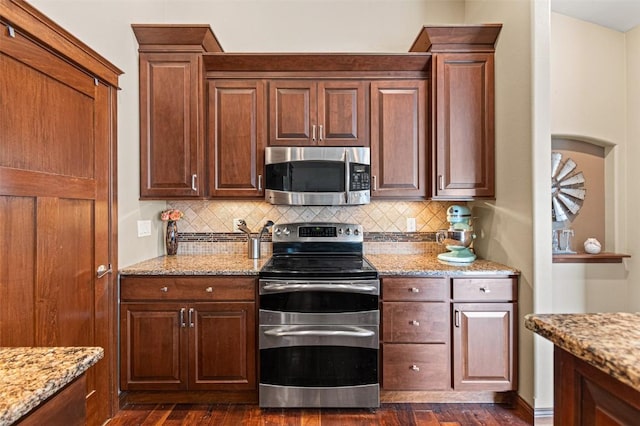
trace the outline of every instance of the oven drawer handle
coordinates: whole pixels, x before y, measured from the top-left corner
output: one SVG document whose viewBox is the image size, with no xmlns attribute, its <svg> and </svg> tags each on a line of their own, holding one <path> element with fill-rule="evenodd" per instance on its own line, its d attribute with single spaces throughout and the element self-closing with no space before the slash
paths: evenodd
<svg viewBox="0 0 640 426">
<path fill-rule="evenodd" d="M 371 293 L 377 293 L 379 289 L 375 286 L 369 285 L 333 284 L 329 283 L 325 284 L 324 283 L 318 284 L 307 283 L 295 284 L 288 283 L 284 284 L 266 284 L 263 286 L 263 290 L 276 292 L 281 291 L 316 291 L 320 290 L 333 291 L 348 292 Z"/>
<path fill-rule="evenodd" d="M 264 331 L 264 334 L 277 337 L 292 336 L 333 336 L 356 337 L 370 337 L 374 335 L 375 331 L 354 327 L 353 331 L 341 330 L 316 330 L 312 329 L 308 330 L 289 330 L 285 328 L 280 328 Z"/>
</svg>

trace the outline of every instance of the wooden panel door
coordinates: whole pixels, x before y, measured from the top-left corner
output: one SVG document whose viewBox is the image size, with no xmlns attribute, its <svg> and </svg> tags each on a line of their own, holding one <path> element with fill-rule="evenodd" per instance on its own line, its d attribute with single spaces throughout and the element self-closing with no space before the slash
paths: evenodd
<svg viewBox="0 0 640 426">
<path fill-rule="evenodd" d="M 264 150 L 266 143 L 266 95 L 265 82 L 261 80 L 213 80 L 208 82 L 208 151 L 209 195 L 215 197 L 264 197 L 262 183 L 264 164 Z"/>
<path fill-rule="evenodd" d="M 318 130 L 316 126 L 317 114 L 317 91 L 315 82 L 303 80 L 274 80 L 269 82 L 269 145 L 307 145 L 316 144 Z"/>
<path fill-rule="evenodd" d="M 516 379 L 516 337 L 515 333 L 516 317 L 516 305 L 512 303 L 454 303 L 453 354 L 453 381 L 455 390 L 471 390 L 502 391 L 515 390 L 517 386 Z"/>
<path fill-rule="evenodd" d="M 115 185 L 112 176 L 115 144 L 113 140 L 116 90 L 24 36 L 16 28 L 12 36 L 3 32 L 0 44 L 0 98 L 6 107 L 0 108 L 1 135 L 0 162 L 0 224 L 13 239 L 5 239 L 5 261 L 1 265 L 0 290 L 2 297 L 0 346 L 102 346 L 105 351 L 105 357 L 87 372 L 87 400 L 88 424 L 101 424 L 110 417 L 113 398 L 115 328 L 113 324 L 113 277 L 110 273 L 99 277 L 95 274 L 100 264 L 108 271 L 115 265 L 115 233 L 112 207 Z"/>
<path fill-rule="evenodd" d="M 368 82 L 359 80 L 351 81 L 324 81 L 318 83 L 318 101 L 317 136 L 319 145 L 344 146 L 369 146 L 367 122 L 368 124 L 367 97 Z"/>
<path fill-rule="evenodd" d="M 121 303 L 120 325 L 121 339 L 121 363 L 120 382 L 122 390 L 183 390 L 187 388 L 187 381 L 188 368 L 187 364 L 188 350 L 187 344 L 188 310 L 186 304 L 161 302 L 157 303 Z"/>
<path fill-rule="evenodd" d="M 0 293 L 2 297 L 0 312 L 0 346 L 99 346 L 104 348 L 106 356 L 87 372 L 87 390 L 88 424 L 102 424 L 110 417 L 114 395 L 115 356 L 112 352 L 115 344 L 113 275 L 108 273 L 115 264 L 115 241 L 114 182 L 116 89 L 78 68 L 22 34 L 18 28 L 0 35 L 0 100 L 9 107 L 0 109 L 0 207 L 3 223 L 0 227 L 5 234 L 16 238 L 5 239 L 4 261 L 0 267 Z M 106 273 L 97 275 L 98 265 L 103 265 Z"/>
<path fill-rule="evenodd" d="M 181 53 L 140 53 L 140 162 L 140 195 L 143 199 L 200 197 L 203 193 L 203 169 L 204 159 L 201 95 L 203 82 L 201 58 L 197 54 Z"/>
<path fill-rule="evenodd" d="M 371 145 L 372 197 L 423 198 L 427 196 L 427 187 L 426 174 L 428 155 L 426 150 L 427 82 L 423 80 L 408 80 L 406 81 L 375 81 L 371 83 Z"/>
<path fill-rule="evenodd" d="M 434 137 L 435 169 L 434 178 L 433 199 L 459 199 L 481 197 L 490 198 L 495 197 L 494 120 L 494 54 L 473 53 L 475 54 L 439 54 L 434 56 L 435 106 L 433 133 Z"/>
<path fill-rule="evenodd" d="M 251 302 L 212 302 L 210 303 L 197 303 L 190 308 L 192 313 L 190 340 L 190 375 L 189 390 L 223 390 L 227 391 L 248 390 L 256 390 L 255 304 Z"/>
</svg>

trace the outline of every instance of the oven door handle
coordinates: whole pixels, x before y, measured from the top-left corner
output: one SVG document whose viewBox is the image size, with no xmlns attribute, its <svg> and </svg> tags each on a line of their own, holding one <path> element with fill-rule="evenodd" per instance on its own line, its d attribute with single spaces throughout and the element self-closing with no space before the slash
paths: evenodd
<svg viewBox="0 0 640 426">
<path fill-rule="evenodd" d="M 271 283 L 263 285 L 262 290 L 266 292 L 305 291 L 323 291 L 346 292 L 365 293 L 378 294 L 378 287 L 371 285 L 341 284 L 324 283 Z"/>
<path fill-rule="evenodd" d="M 374 331 L 365 329 L 358 327 L 348 327 L 348 329 L 342 330 L 330 330 L 306 329 L 282 327 L 264 331 L 264 334 L 277 337 L 294 336 L 330 336 L 353 337 L 370 337 L 374 335 Z"/>
</svg>

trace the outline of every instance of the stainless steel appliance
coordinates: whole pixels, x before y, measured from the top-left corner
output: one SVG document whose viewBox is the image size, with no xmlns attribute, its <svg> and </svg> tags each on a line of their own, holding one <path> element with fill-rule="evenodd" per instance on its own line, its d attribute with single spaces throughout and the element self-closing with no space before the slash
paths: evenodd
<svg viewBox="0 0 640 426">
<path fill-rule="evenodd" d="M 260 271 L 259 278 L 259 376 L 259 403 L 261 407 L 379 407 L 378 359 L 379 355 L 379 303 L 380 285 L 377 271 L 363 256 L 363 231 L 360 225 L 332 223 L 292 223 L 273 225 L 273 256 Z"/>
<path fill-rule="evenodd" d="M 370 149 L 365 147 L 328 147 L 314 146 L 312 147 L 266 147 L 265 152 L 265 166 L 266 170 L 265 189 L 265 199 L 272 204 L 297 205 L 353 205 L 368 204 L 370 200 Z"/>
</svg>

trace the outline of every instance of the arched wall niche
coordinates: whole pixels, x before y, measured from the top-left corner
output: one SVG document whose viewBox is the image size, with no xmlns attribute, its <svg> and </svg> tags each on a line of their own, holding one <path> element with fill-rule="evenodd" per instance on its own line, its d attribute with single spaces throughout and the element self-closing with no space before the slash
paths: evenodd
<svg viewBox="0 0 640 426">
<path fill-rule="evenodd" d="M 561 152 L 563 162 L 570 157 L 576 164 L 575 172 L 583 172 L 585 180 L 584 185 L 586 196 L 577 215 L 571 220 L 562 225 L 554 223 L 554 229 L 563 228 L 573 228 L 572 249 L 579 253 L 584 253 L 584 241 L 588 238 L 596 238 L 602 245 L 602 251 L 612 250 L 614 246 L 613 235 L 613 220 L 615 216 L 614 197 L 615 193 L 614 166 L 615 144 L 595 138 L 576 135 L 552 135 L 552 152 Z"/>
</svg>

